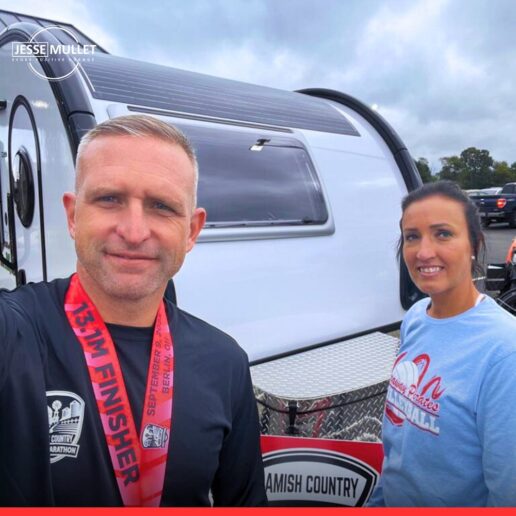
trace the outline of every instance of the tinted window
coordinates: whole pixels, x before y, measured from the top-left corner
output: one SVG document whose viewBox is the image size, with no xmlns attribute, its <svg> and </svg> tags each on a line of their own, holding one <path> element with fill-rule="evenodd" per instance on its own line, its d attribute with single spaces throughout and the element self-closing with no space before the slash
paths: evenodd
<svg viewBox="0 0 516 516">
<path fill-rule="evenodd" d="M 308 153 L 300 141 L 294 138 L 247 131 L 241 132 L 230 130 L 178 125 L 190 139 L 196 149 L 200 170 L 198 196 L 198 204 L 208 210 L 207 226 L 280 225 L 323 224 L 328 217 L 320 185 Z"/>
</svg>

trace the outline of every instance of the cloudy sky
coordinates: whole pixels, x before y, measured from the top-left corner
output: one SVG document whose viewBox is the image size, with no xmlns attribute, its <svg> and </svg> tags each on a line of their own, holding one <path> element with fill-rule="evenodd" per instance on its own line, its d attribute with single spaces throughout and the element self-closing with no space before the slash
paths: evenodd
<svg viewBox="0 0 516 516">
<path fill-rule="evenodd" d="M 415 158 L 427 157 L 437 172 L 440 157 L 456 154 L 470 146 L 488 149 L 496 160 L 516 161 L 516 2 L 512 0 L 198 0 L 140 1 L 18 0 L 15 8 L 12 1 L 0 0 L 0 8 L 71 23 L 111 53 L 213 75 L 291 90 L 310 87 L 321 87 L 341 90 L 371 105 L 376 104 L 379 111 L 398 132 Z"/>
</svg>

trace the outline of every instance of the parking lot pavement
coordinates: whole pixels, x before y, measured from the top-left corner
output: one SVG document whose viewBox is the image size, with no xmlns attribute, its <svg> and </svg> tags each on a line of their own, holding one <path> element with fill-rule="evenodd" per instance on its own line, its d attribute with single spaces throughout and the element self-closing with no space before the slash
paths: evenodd
<svg viewBox="0 0 516 516">
<path fill-rule="evenodd" d="M 509 228 L 508 224 L 502 224 L 498 223 L 496 224 L 491 224 L 488 228 L 484 228 L 484 232 L 486 239 L 486 263 L 501 263 L 504 261 L 509 245 L 516 236 L 516 229 Z"/>
<path fill-rule="evenodd" d="M 507 224 L 491 224 L 488 228 L 484 228 L 484 232 L 486 240 L 486 253 L 485 264 L 503 263 L 509 246 L 512 241 L 516 236 L 516 229 L 509 228 Z M 492 297 L 496 298 L 499 292 L 487 291 L 485 292 Z M 477 282 L 477 286 L 481 291 L 485 288 L 482 280 Z"/>
</svg>

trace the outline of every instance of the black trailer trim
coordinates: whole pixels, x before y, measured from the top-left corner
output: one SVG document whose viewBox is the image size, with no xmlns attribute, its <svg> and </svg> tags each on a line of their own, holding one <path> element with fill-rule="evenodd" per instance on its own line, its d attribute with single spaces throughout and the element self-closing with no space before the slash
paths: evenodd
<svg viewBox="0 0 516 516">
<path fill-rule="evenodd" d="M 39 137 L 35 118 L 29 102 L 26 98 L 20 95 L 15 98 L 10 114 L 9 120 L 8 141 L 8 147 L 9 157 L 8 162 L 11 193 L 14 194 L 14 186 L 12 164 L 14 156 L 11 146 L 12 140 L 12 125 L 17 110 L 19 106 L 23 106 L 27 112 L 30 120 L 35 141 L 36 149 L 36 162 L 37 188 L 39 200 L 40 229 L 41 237 L 41 250 L 42 262 L 43 280 L 47 281 L 47 272 L 45 226 L 44 220 L 43 199 L 43 190 L 41 174 L 41 158 Z M 17 254 L 16 242 L 14 242 L 14 247 Z M 18 264 L 16 261 L 16 272 L 18 272 Z M 19 277 L 17 273 L 17 284 Z"/>
<path fill-rule="evenodd" d="M 396 132 L 380 114 L 350 95 L 334 90 L 318 88 L 310 88 L 297 91 L 305 94 L 330 100 L 343 105 L 355 111 L 374 127 L 385 142 L 392 154 L 401 173 L 408 191 L 413 191 L 423 184 L 415 163 L 406 146 Z M 406 311 L 418 300 L 424 296 L 411 280 L 405 262 L 400 255 L 400 302 Z"/>
<path fill-rule="evenodd" d="M 297 92 L 316 97 L 327 99 L 343 105 L 350 108 L 368 121 L 380 135 L 390 149 L 399 168 L 408 190 L 411 191 L 419 187 L 423 184 L 414 161 L 400 137 L 385 119 L 378 113 L 362 102 L 347 94 L 334 90 L 319 88 L 310 88 L 308 89 L 297 90 Z"/>
</svg>

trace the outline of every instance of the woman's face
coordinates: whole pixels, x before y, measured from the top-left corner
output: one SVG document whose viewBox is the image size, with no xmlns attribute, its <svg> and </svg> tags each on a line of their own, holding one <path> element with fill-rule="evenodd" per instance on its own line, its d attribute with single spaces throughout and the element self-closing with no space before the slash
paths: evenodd
<svg viewBox="0 0 516 516">
<path fill-rule="evenodd" d="M 442 196 L 437 195 L 412 203 L 405 211 L 402 218 L 403 250 L 403 256 L 412 279 L 419 289 L 434 299 L 438 298 L 449 302 L 455 296 L 460 296 L 470 291 L 472 284 L 471 264 L 473 251 L 471 245 L 463 206 L 458 202 Z"/>
</svg>

